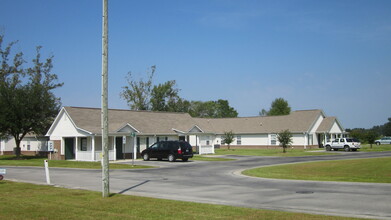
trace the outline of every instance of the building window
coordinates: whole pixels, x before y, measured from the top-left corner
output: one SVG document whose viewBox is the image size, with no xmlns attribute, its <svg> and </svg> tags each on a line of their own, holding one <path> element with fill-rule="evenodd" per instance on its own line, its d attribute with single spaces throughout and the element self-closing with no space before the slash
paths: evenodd
<svg viewBox="0 0 391 220">
<path fill-rule="evenodd" d="M 81 143 L 80 147 L 81 151 L 87 151 L 87 138 L 81 138 Z"/>
<path fill-rule="evenodd" d="M 277 143 L 277 135 L 275 134 L 271 134 L 270 137 L 270 141 L 271 145 L 276 145 Z"/>
<path fill-rule="evenodd" d="M 27 150 L 30 150 L 30 144 L 27 145 Z"/>
<path fill-rule="evenodd" d="M 238 135 L 237 138 L 237 145 L 241 145 L 242 144 L 241 140 L 241 136 Z"/>
<path fill-rule="evenodd" d="M 223 135 L 222 137 L 221 135 L 221 144 L 224 145 L 225 143 L 225 141 L 223 140 L 225 140 Z"/>
</svg>

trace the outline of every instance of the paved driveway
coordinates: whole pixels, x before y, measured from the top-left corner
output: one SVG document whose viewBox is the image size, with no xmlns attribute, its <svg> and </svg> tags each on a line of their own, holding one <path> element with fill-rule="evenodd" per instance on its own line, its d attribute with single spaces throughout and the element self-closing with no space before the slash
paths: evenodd
<svg viewBox="0 0 391 220">
<path fill-rule="evenodd" d="M 387 219 L 391 219 L 391 184 L 350 183 L 282 180 L 255 178 L 240 175 L 240 170 L 261 166 L 288 163 L 311 161 L 391 156 L 391 152 L 381 153 L 372 153 L 352 152 L 334 156 L 294 157 L 283 158 L 279 157 L 265 157 L 227 156 L 238 160 L 237 161 L 221 162 L 208 162 L 196 161 L 171 163 L 164 161 L 136 161 L 136 164 L 158 165 L 162 168 L 138 170 L 110 170 L 110 188 L 112 193 L 117 193 L 146 196 L 160 198 L 247 207 L 331 215 Z M 53 184 L 71 188 L 77 188 L 101 191 L 101 170 L 91 170 L 56 168 L 50 168 L 51 179 Z M 44 168 L 26 168 L 8 167 L 6 178 L 16 180 L 37 183 L 45 183 Z"/>
</svg>

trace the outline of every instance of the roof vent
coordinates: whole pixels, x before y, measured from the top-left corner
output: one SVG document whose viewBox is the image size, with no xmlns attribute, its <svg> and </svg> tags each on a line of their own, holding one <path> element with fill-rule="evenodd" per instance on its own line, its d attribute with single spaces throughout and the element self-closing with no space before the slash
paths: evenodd
<svg viewBox="0 0 391 220">
<path fill-rule="evenodd" d="M 263 126 L 262 122 L 261 121 L 260 126 Z"/>
</svg>

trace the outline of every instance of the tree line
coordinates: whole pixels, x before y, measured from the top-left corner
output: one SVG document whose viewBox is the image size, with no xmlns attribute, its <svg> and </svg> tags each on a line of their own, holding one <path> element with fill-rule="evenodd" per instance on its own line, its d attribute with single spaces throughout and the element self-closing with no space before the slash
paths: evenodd
<svg viewBox="0 0 391 220">
<path fill-rule="evenodd" d="M 349 135 L 360 140 L 366 143 L 373 144 L 376 139 L 381 137 L 384 136 L 391 136 L 391 116 L 386 123 L 382 125 L 373 126 L 371 129 L 360 128 L 347 129 L 345 130 L 351 134 Z"/>
<path fill-rule="evenodd" d="M 189 101 L 179 96 L 179 91 L 175 80 L 166 81 L 166 82 L 155 85 L 153 83 L 153 78 L 156 70 L 156 66 L 152 66 L 147 73 L 147 78 L 136 79 L 132 73 L 129 71 L 126 77 L 127 85 L 124 86 L 122 91 L 120 97 L 126 101 L 131 110 L 145 110 L 154 111 L 177 112 L 185 112 L 194 117 L 209 118 L 218 118 L 237 117 L 238 113 L 234 108 L 230 106 L 228 100 L 220 99 L 216 101 Z M 279 115 L 286 115 L 290 113 L 291 109 L 287 101 L 282 98 L 278 98 L 272 102 L 271 108 L 267 112 L 264 108 L 259 114 L 262 116 Z"/>
</svg>

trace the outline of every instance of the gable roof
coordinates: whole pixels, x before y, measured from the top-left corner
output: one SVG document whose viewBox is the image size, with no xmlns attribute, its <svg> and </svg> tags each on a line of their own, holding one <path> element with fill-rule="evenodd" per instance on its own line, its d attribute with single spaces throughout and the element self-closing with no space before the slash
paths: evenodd
<svg viewBox="0 0 391 220">
<path fill-rule="evenodd" d="M 341 129 L 343 132 L 343 129 L 336 117 L 326 117 L 321 123 L 318 128 L 316 132 L 319 133 L 326 133 L 331 131 L 333 125 L 336 123 Z"/>
<path fill-rule="evenodd" d="M 200 131 L 195 133 L 222 134 L 227 131 L 232 131 L 236 134 L 264 134 L 277 133 L 288 128 L 293 133 L 297 133 L 308 132 L 320 116 L 324 117 L 323 111 L 319 110 L 304 110 L 291 112 L 291 114 L 282 116 L 265 116 L 249 117 L 227 118 L 193 118 L 187 113 L 154 112 L 148 111 L 139 111 L 127 110 L 109 109 L 109 134 L 119 134 L 123 128 L 127 127 L 131 128 L 140 134 L 149 135 L 175 135 L 179 133 L 185 134 L 190 133 L 196 128 Z M 76 128 L 83 131 L 93 134 L 101 134 L 101 108 L 68 107 L 61 109 L 68 115 Z M 328 123 L 322 122 L 320 127 L 327 127 Z"/>
<path fill-rule="evenodd" d="M 283 130 L 288 129 L 293 133 L 298 133 L 305 132 L 309 131 L 319 116 L 323 114 L 321 110 L 306 110 L 302 111 L 293 111 L 291 114 L 282 116 L 267 116 L 249 117 L 227 118 L 210 119 L 200 118 L 195 118 L 195 120 L 199 126 L 203 128 L 206 133 L 211 133 L 222 134 L 226 131 L 232 131 L 237 134 L 253 134 L 255 133 L 260 134 L 277 133 Z"/>
<path fill-rule="evenodd" d="M 108 113 L 109 117 L 109 133 L 115 133 L 125 126 L 128 125 L 136 129 L 141 133 L 148 134 L 176 134 L 173 129 L 184 131 L 189 130 L 194 123 L 192 123 L 193 119 L 188 113 L 172 113 L 162 112 L 140 111 L 125 110 L 109 109 Z M 101 134 L 101 108 L 64 107 L 65 110 L 72 119 L 76 126 L 95 134 Z"/>
</svg>

